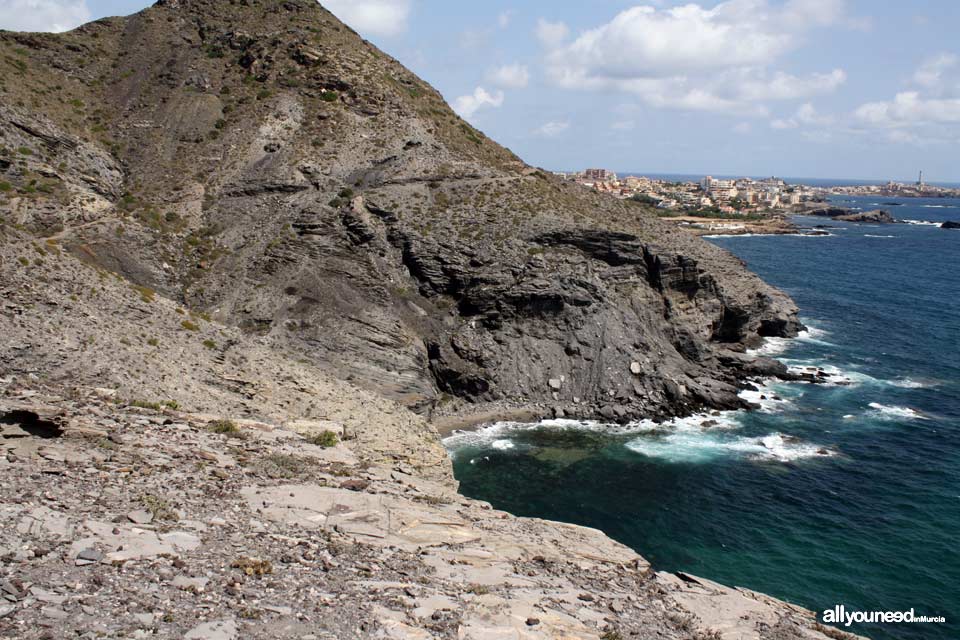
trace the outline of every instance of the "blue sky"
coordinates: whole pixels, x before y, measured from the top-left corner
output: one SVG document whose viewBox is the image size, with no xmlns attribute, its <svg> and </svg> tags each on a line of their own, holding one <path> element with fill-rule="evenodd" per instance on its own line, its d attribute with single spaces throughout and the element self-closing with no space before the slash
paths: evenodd
<svg viewBox="0 0 960 640">
<path fill-rule="evenodd" d="M 619 170 L 658 173 L 698 173 L 913 180 L 921 168 L 929 181 L 960 181 L 960 46 L 956 37 L 960 6 L 955 0 L 740 0 L 691 2 L 595 0 L 588 2 L 489 0 L 483 3 L 436 0 L 329 0 L 323 4 L 366 37 L 434 85 L 467 120 L 532 164 L 558 170 L 598 166 Z M 63 30 L 88 19 L 133 12 L 148 4 L 140 0 L 0 0 L 0 29 Z"/>
</svg>

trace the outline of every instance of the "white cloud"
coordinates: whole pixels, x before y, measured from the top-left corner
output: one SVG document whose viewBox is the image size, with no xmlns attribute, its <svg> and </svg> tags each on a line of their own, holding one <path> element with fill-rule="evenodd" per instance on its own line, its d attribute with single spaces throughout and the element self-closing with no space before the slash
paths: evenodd
<svg viewBox="0 0 960 640">
<path fill-rule="evenodd" d="M 835 69 L 828 73 L 813 73 L 802 77 L 776 71 L 770 78 L 764 75 L 750 77 L 750 71 L 738 84 L 738 95 L 741 100 L 790 100 L 833 91 L 846 81 L 846 73 L 841 69 Z"/>
<path fill-rule="evenodd" d="M 546 47 L 551 48 L 559 47 L 569 34 L 569 28 L 562 22 L 550 22 L 542 18 L 539 18 L 537 24 L 535 31 L 536 36 L 540 43 Z"/>
<path fill-rule="evenodd" d="M 527 86 L 529 82 L 529 72 L 527 67 L 519 64 L 512 64 L 499 67 L 488 72 L 487 77 L 488 81 L 499 86 L 507 88 L 523 88 Z"/>
<path fill-rule="evenodd" d="M 514 14 L 514 10 L 505 10 L 498 15 L 498 26 L 502 29 L 508 27 L 511 21 Z"/>
<path fill-rule="evenodd" d="M 960 123 L 960 99 L 923 98 L 919 92 L 909 91 L 896 94 L 892 101 L 881 101 L 862 104 L 853 115 L 866 124 L 879 127 L 899 127 L 920 126 L 932 124 L 953 124 Z"/>
<path fill-rule="evenodd" d="M 940 92 L 954 88 L 957 78 L 951 76 L 951 72 L 958 70 L 958 65 L 960 58 L 955 54 L 944 52 L 925 60 L 913 75 L 913 82 L 926 89 Z"/>
<path fill-rule="evenodd" d="M 733 127 L 733 132 L 740 134 L 748 134 L 752 129 L 752 125 L 748 122 L 740 122 Z"/>
<path fill-rule="evenodd" d="M 769 112 L 763 101 L 794 100 L 836 89 L 847 77 L 842 69 L 799 76 L 770 69 L 780 56 L 800 46 L 807 30 L 848 22 L 843 0 L 794 0 L 772 7 L 768 0 L 728 0 L 708 9 L 693 3 L 661 10 L 647 5 L 628 8 L 600 27 L 584 31 L 570 43 L 566 41 L 568 28 L 553 29 L 554 25 L 541 19 L 536 34 L 547 50 L 547 75 L 558 86 L 574 89 L 618 90 L 635 94 L 643 101 L 657 107 L 729 112 L 757 116 Z"/>
<path fill-rule="evenodd" d="M 465 119 L 470 119 L 480 108 L 488 106 L 495 108 L 499 107 L 503 104 L 504 98 L 504 94 L 501 90 L 491 94 L 482 87 L 478 86 L 472 94 L 462 96 L 458 97 L 454 100 L 453 107 L 458 114 Z"/>
<path fill-rule="evenodd" d="M 611 128 L 615 130 L 627 131 L 635 129 L 635 122 L 631 120 L 623 120 L 621 121 L 616 121 L 611 124 Z"/>
<path fill-rule="evenodd" d="M 770 126 L 775 129 L 794 129 L 805 125 L 810 126 L 825 126 L 833 124 L 834 118 L 830 116 L 820 114 L 811 103 L 804 103 L 798 107 L 794 115 L 785 119 L 776 119 L 771 121 Z"/>
<path fill-rule="evenodd" d="M 72 29 L 90 20 L 91 14 L 84 0 L 0 0 L 0 29 L 15 31 L 31 31 L 60 32 Z"/>
<path fill-rule="evenodd" d="M 570 123 L 567 121 L 549 121 L 537 128 L 534 132 L 536 134 L 545 137 L 557 137 L 570 127 Z"/>
<path fill-rule="evenodd" d="M 410 0 L 323 0 L 321 4 L 344 22 L 362 34 L 390 36 L 403 32 L 406 28 L 411 5 Z"/>
<path fill-rule="evenodd" d="M 944 52 L 928 58 L 919 66 L 910 79 L 911 88 L 894 94 L 892 99 L 866 102 L 853 111 L 853 119 L 859 132 L 880 136 L 888 142 L 900 144 L 925 145 L 955 143 L 960 135 L 960 57 L 952 53 Z"/>
</svg>

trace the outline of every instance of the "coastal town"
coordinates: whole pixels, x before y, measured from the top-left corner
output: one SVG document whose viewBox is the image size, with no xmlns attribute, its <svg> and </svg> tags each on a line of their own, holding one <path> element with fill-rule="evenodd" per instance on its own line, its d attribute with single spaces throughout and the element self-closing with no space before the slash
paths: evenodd
<svg viewBox="0 0 960 640">
<path fill-rule="evenodd" d="M 653 207 L 659 216 L 700 235 L 789 234 L 814 235 L 829 235 L 828 225 L 799 226 L 791 217 L 795 215 L 816 216 L 851 222 L 887 223 L 896 221 L 889 212 L 879 209 L 864 211 L 831 203 L 831 196 L 867 196 L 897 198 L 924 197 L 960 197 L 960 189 L 924 184 L 922 171 L 915 183 L 888 182 L 880 184 L 823 186 L 819 185 L 791 184 L 780 178 L 717 178 L 708 175 L 699 180 L 682 180 L 632 175 L 621 176 L 607 169 L 591 168 L 583 171 L 557 174 L 564 179 L 611 196 Z"/>
<path fill-rule="evenodd" d="M 557 172 L 562 178 L 622 199 L 630 199 L 655 206 L 666 217 L 697 215 L 704 217 L 746 216 L 803 211 L 811 206 L 806 203 L 823 203 L 832 195 L 903 197 L 960 197 L 960 189 L 924 184 L 922 171 L 916 183 L 889 182 L 882 184 L 823 186 L 789 184 L 780 178 L 715 178 L 708 175 L 697 181 L 682 181 L 633 175 L 621 176 L 607 169 L 591 168 L 578 172 Z"/>
</svg>

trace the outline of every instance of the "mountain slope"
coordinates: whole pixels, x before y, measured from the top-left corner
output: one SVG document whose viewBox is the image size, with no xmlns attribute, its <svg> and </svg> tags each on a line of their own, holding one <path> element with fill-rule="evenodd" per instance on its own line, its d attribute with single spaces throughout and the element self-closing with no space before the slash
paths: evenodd
<svg viewBox="0 0 960 640">
<path fill-rule="evenodd" d="M 793 336 L 799 327 L 792 301 L 754 276 L 729 254 L 661 223 L 643 207 L 586 191 L 525 164 L 456 116 L 438 93 L 311 1 L 167 0 L 130 17 L 96 21 L 67 34 L 1 34 L 0 51 L 4 79 L 0 101 L 4 222 L 42 241 L 51 237 L 73 256 L 244 332 L 248 338 L 424 413 L 468 412 L 480 408 L 530 407 L 581 416 L 623 420 L 635 416 L 686 413 L 701 407 L 741 407 L 735 385 L 746 373 L 786 372 L 769 362 L 748 364 L 736 353 L 766 335 Z"/>
</svg>

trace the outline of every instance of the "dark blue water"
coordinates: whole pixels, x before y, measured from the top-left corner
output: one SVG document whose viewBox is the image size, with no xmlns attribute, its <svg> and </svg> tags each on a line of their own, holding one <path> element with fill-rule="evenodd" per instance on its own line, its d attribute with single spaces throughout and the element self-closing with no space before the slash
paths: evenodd
<svg viewBox="0 0 960 640">
<path fill-rule="evenodd" d="M 772 340 L 762 349 L 798 368 L 819 366 L 834 374 L 832 385 L 776 384 L 764 389 L 763 411 L 731 413 L 677 421 L 668 431 L 643 423 L 613 433 L 601 425 L 559 422 L 536 425 L 500 424 L 447 439 L 462 492 L 514 513 L 568 521 L 598 528 L 645 555 L 659 569 L 687 571 L 726 583 L 747 586 L 820 611 L 842 603 L 850 610 L 915 610 L 918 615 L 945 615 L 947 624 L 864 625 L 853 629 L 872 638 L 945 639 L 960 636 L 960 232 L 923 224 L 861 225 L 819 220 L 806 222 L 833 226 L 829 237 L 743 237 L 712 240 L 746 260 L 755 272 L 793 296 L 812 330 L 796 341 Z M 918 221 L 960 220 L 960 200 L 848 198 L 843 204 L 870 209 L 879 201 L 903 203 L 888 209 L 898 217 Z"/>
</svg>

